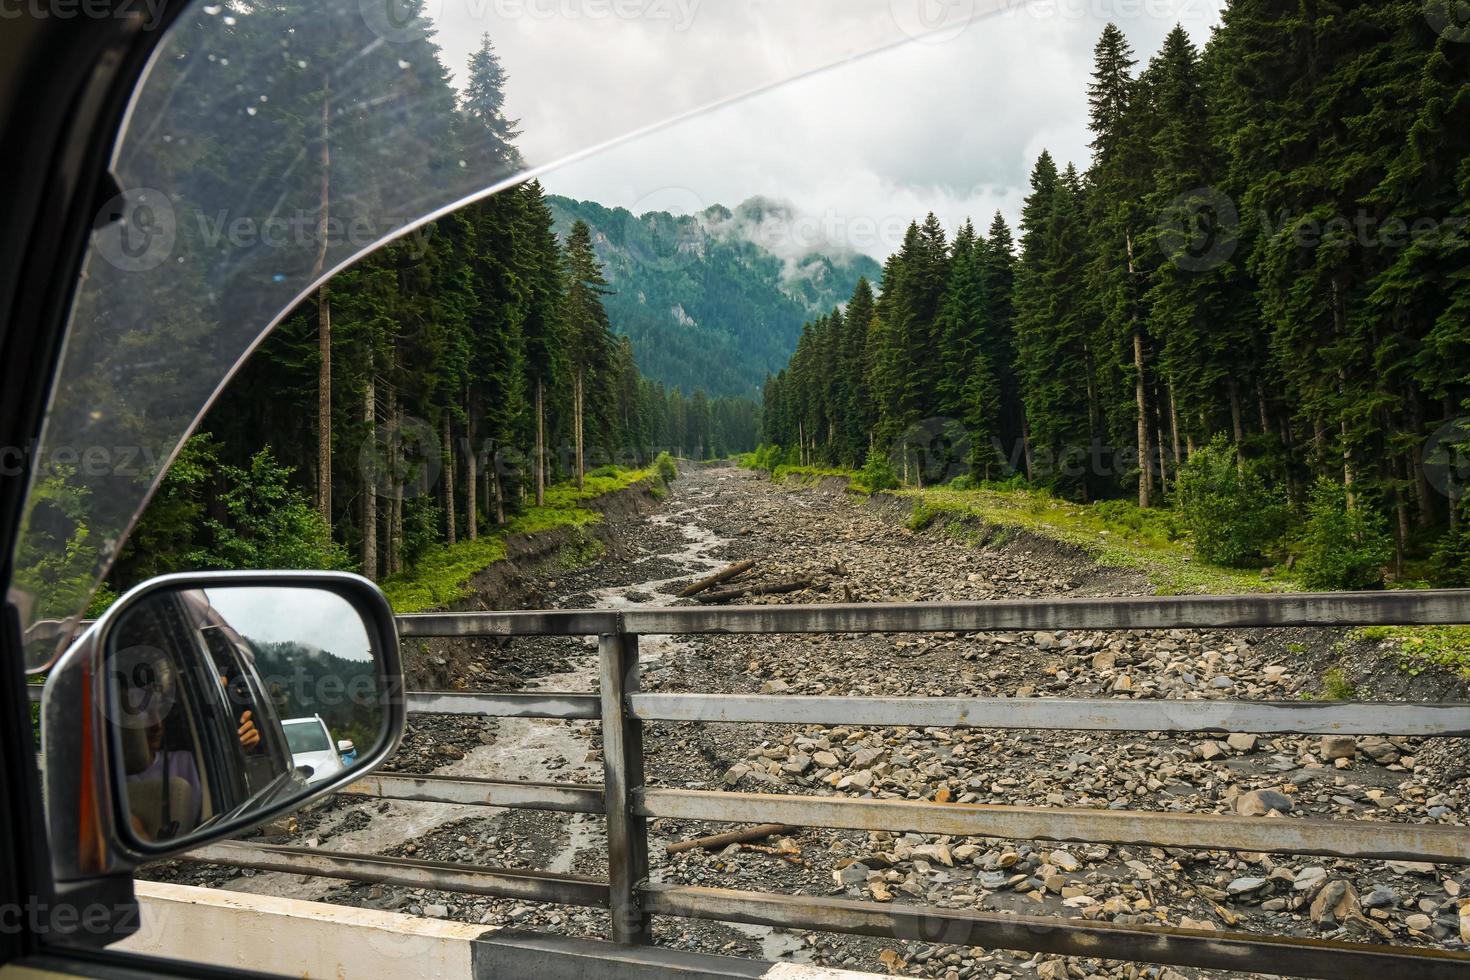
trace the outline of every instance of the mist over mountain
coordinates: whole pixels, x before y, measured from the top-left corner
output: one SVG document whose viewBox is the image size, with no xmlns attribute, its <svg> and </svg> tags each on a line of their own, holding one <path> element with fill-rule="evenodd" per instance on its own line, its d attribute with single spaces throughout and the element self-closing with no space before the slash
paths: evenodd
<svg viewBox="0 0 1470 980">
<path fill-rule="evenodd" d="M 564 237 L 578 218 L 592 227 L 594 245 L 612 292 L 603 299 L 614 329 L 630 337 L 641 372 L 648 377 L 688 392 L 701 387 L 711 395 L 756 395 L 765 376 L 784 367 L 798 341 L 803 324 L 846 301 L 862 275 L 877 285 L 882 269 L 870 256 L 838 251 L 808 239 L 809 234 L 789 204 L 755 197 L 732 209 L 716 205 L 691 216 L 658 211 L 634 216 L 629 210 L 548 195 L 558 234 Z"/>
</svg>

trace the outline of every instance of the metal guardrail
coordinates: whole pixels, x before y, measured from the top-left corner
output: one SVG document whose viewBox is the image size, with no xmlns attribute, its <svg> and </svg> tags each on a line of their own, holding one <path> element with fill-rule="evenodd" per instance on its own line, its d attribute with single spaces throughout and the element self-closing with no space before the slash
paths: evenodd
<svg viewBox="0 0 1470 980">
<path fill-rule="evenodd" d="M 618 943 L 650 942 L 650 915 L 667 915 L 912 940 L 1343 980 L 1412 975 L 1421 980 L 1470 977 L 1470 953 L 889 904 L 650 883 L 647 820 L 658 817 L 1016 839 L 1088 842 L 1470 864 L 1470 828 L 1423 824 L 983 805 L 662 789 L 645 786 L 642 740 L 645 721 L 736 722 L 1159 732 L 1328 733 L 1433 736 L 1470 736 L 1470 704 L 947 698 L 924 699 L 661 694 L 639 693 L 638 637 L 647 634 L 969 632 L 1072 629 L 1102 630 L 1298 626 L 1442 625 L 1470 623 L 1470 591 L 1051 600 L 889 605 L 791 605 L 413 615 L 398 618 L 403 637 L 599 635 L 599 694 L 416 693 L 408 695 L 410 712 L 602 721 L 604 782 L 600 787 L 375 773 L 348 787 L 348 793 L 392 799 L 605 814 L 608 842 L 608 880 L 284 847 L 223 843 L 193 853 L 202 860 L 258 869 L 607 908 Z"/>
</svg>

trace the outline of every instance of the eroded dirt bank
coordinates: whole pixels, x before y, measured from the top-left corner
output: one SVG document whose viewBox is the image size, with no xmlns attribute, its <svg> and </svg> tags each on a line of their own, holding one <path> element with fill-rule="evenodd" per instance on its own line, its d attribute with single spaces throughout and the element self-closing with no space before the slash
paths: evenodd
<svg viewBox="0 0 1470 980">
<path fill-rule="evenodd" d="M 1159 736 L 1120 734 L 653 724 L 646 733 L 649 781 L 661 786 L 979 803 L 1250 814 L 1274 808 L 1286 816 L 1453 824 L 1466 822 L 1463 758 L 1419 740 Z M 653 878 L 663 881 L 975 909 L 1463 948 L 1470 933 L 1470 878 L 1461 868 L 1226 852 L 802 830 L 752 846 L 664 857 L 663 844 L 726 828 L 660 820 L 652 826 Z M 615 607 L 668 602 L 686 581 L 733 561 L 756 558 L 758 580 L 814 579 L 812 590 L 758 602 L 885 601 L 1148 593 L 1141 574 L 1099 566 L 1068 546 L 975 528 L 907 531 L 899 503 L 856 501 L 834 486 L 782 488 L 730 467 L 690 470 L 667 499 L 608 515 L 609 555 L 586 569 L 543 555 L 515 571 L 516 591 L 485 582 L 487 604 Z M 1369 695 L 1439 700 L 1464 697 L 1452 678 L 1406 678 L 1324 630 L 802 637 L 727 636 L 645 641 L 644 688 L 663 691 L 915 696 L 1291 699 L 1319 691 L 1323 670 L 1344 658 L 1355 676 L 1375 678 Z M 340 799 L 303 815 L 297 840 L 327 849 L 604 875 L 603 832 L 599 817 Z M 670 920 L 655 923 L 660 943 L 935 977 L 1199 975 L 1192 971 Z M 489 778 L 600 783 L 601 767 L 596 725 L 572 723 L 419 718 L 391 768 Z M 604 936 L 606 917 L 598 912 L 380 886 L 177 864 L 159 872 L 203 883 L 470 921 Z M 585 691 L 595 688 L 595 650 L 589 641 L 546 639 L 408 652 L 450 688 Z"/>
</svg>

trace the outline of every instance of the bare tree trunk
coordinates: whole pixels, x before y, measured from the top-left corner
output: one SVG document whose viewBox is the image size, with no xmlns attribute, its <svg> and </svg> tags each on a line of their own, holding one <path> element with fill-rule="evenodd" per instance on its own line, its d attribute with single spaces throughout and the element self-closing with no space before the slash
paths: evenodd
<svg viewBox="0 0 1470 980">
<path fill-rule="evenodd" d="M 478 447 L 476 443 L 477 429 L 478 397 L 472 394 L 468 398 L 467 410 L 468 416 L 466 429 L 468 449 L 466 456 L 466 531 L 468 540 L 473 541 L 478 538 L 478 501 L 477 497 L 478 483 Z"/>
<path fill-rule="evenodd" d="M 504 525 L 506 521 L 505 498 L 499 471 L 499 466 L 492 463 L 490 470 L 490 477 L 495 506 L 497 524 Z"/>
<path fill-rule="evenodd" d="M 1155 411 L 1156 440 L 1157 454 L 1159 466 L 1159 487 L 1161 495 L 1167 497 L 1168 491 L 1168 469 L 1166 455 L 1166 446 L 1163 427 L 1164 422 L 1162 412 Z M 1160 393 L 1155 391 L 1155 403 L 1156 407 L 1161 400 Z"/>
<path fill-rule="evenodd" d="M 1135 388 L 1137 420 L 1137 437 L 1138 441 L 1137 460 L 1140 472 L 1138 489 L 1139 507 L 1148 509 L 1151 505 L 1151 480 L 1149 459 L 1148 414 L 1143 340 L 1141 332 L 1135 328 L 1133 335 L 1133 343 L 1136 374 L 1136 384 Z"/>
<path fill-rule="evenodd" d="M 332 521 L 331 496 L 332 478 L 331 325 L 329 288 L 323 284 L 318 293 L 319 356 L 317 500 L 319 512 L 330 528 Z M 329 222 L 330 186 L 330 107 L 329 84 L 324 81 L 321 126 L 322 141 L 320 158 L 321 174 L 317 252 L 313 278 L 320 276 L 325 268 Z"/>
<path fill-rule="evenodd" d="M 1022 423 L 1022 438 L 1027 481 L 1034 482 L 1034 470 L 1033 453 L 1030 436 L 1029 421 L 1023 414 Z"/>
<path fill-rule="evenodd" d="M 377 540 L 377 495 L 376 474 L 369 473 L 363 481 L 361 562 L 363 575 L 376 580 L 379 574 Z M 362 410 L 367 442 L 376 449 L 376 399 L 375 380 L 370 369 L 366 379 Z"/>
<path fill-rule="evenodd" d="M 1236 450 L 1236 465 L 1238 473 L 1243 477 L 1245 473 L 1245 460 L 1241 451 L 1245 437 L 1243 421 L 1243 410 L 1238 385 L 1234 377 L 1228 377 L 1227 382 L 1227 389 L 1231 411 L 1233 431 L 1233 439 Z"/>
<path fill-rule="evenodd" d="M 1176 394 L 1172 376 L 1167 383 L 1169 407 L 1170 427 L 1172 442 L 1172 452 L 1176 468 L 1183 465 L 1180 436 Z"/>
<path fill-rule="evenodd" d="M 1271 428 L 1267 400 L 1263 384 L 1257 380 L 1256 389 L 1258 410 L 1262 434 L 1269 437 L 1271 433 Z"/>
<path fill-rule="evenodd" d="M 332 519 L 331 497 L 332 481 L 332 409 L 331 386 L 331 322 L 329 288 L 323 284 L 318 293 L 319 350 L 318 431 L 317 499 L 319 512 L 330 527 Z"/>
<path fill-rule="evenodd" d="M 576 374 L 574 390 L 574 418 L 576 463 L 575 470 L 577 487 L 580 492 L 584 487 L 585 470 L 584 447 L 584 384 L 582 371 L 579 369 Z"/>
<path fill-rule="evenodd" d="M 452 424 L 447 409 L 443 416 L 442 425 L 444 492 L 446 523 L 446 541 L 451 547 L 457 543 L 457 532 L 455 486 L 455 466 L 452 439 Z"/>
<path fill-rule="evenodd" d="M 1410 477 L 1413 482 L 1417 524 L 1422 528 L 1433 527 L 1436 507 L 1432 491 L 1423 467 L 1423 446 L 1421 440 L 1424 430 L 1423 409 L 1418 392 L 1411 387 L 1406 399 L 1409 434 L 1412 438 L 1408 463 L 1410 470 Z"/>
<path fill-rule="evenodd" d="M 1232 419 L 1233 439 L 1237 448 L 1241 446 L 1245 437 L 1243 423 L 1242 405 L 1237 382 L 1233 377 L 1228 377 L 1227 382 L 1227 389 Z"/>
<path fill-rule="evenodd" d="M 535 474 L 535 501 L 537 506 L 545 506 L 546 469 L 545 417 L 544 398 L 544 382 L 538 378 L 536 389 L 536 457 L 534 466 Z"/>
<path fill-rule="evenodd" d="M 387 548 L 386 565 L 388 574 L 395 574 L 402 570 L 401 530 L 402 524 L 402 504 L 405 491 L 402 461 L 400 457 L 401 438 L 394 438 L 389 440 L 388 453 L 388 468 L 390 475 L 390 495 L 386 541 Z M 390 389 L 388 420 L 390 431 L 396 434 L 400 432 L 399 401 L 396 389 Z"/>
</svg>

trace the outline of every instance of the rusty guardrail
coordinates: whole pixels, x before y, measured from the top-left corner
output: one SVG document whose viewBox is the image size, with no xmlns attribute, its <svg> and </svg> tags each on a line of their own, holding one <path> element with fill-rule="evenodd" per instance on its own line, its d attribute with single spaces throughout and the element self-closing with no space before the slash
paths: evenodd
<svg viewBox="0 0 1470 980">
<path fill-rule="evenodd" d="M 1413 974 L 1421 980 L 1470 976 L 1470 954 L 1452 951 L 922 907 L 649 883 L 647 820 L 658 817 L 999 838 L 1086 842 L 1470 864 L 1470 828 L 1440 825 L 1064 808 L 1042 808 L 664 789 L 645 786 L 642 743 L 644 722 L 758 723 L 1104 731 L 1366 734 L 1436 737 L 1470 735 L 1470 704 L 959 698 L 880 698 L 665 694 L 639 693 L 638 637 L 652 634 L 970 632 L 1072 629 L 1104 630 L 1305 626 L 1442 625 L 1470 623 L 1470 591 L 1029 600 L 958 603 L 651 608 L 647 609 L 425 614 L 398 618 L 403 637 L 599 635 L 599 693 L 409 693 L 410 712 L 601 721 L 605 778 L 602 786 L 373 774 L 348 787 L 351 794 L 418 801 L 605 814 L 608 840 L 608 880 L 304 849 L 227 843 L 194 852 L 198 859 L 244 867 L 606 908 L 619 943 L 648 943 L 650 915 L 667 915 L 924 941 L 1344 980 Z"/>
</svg>

